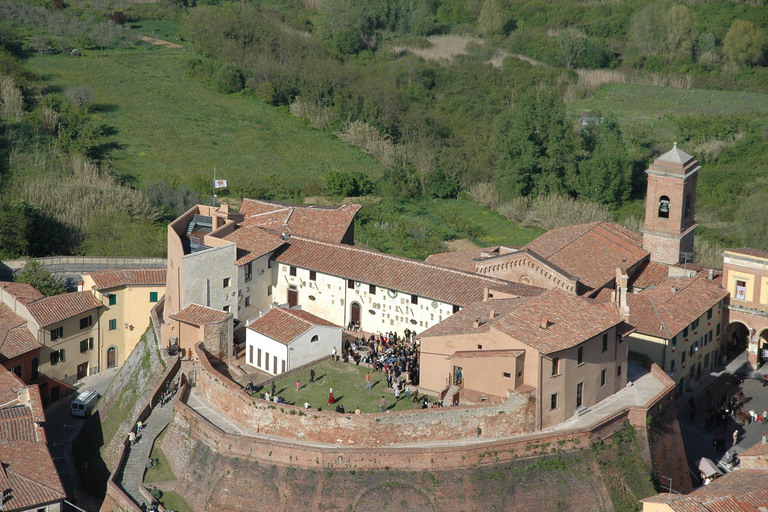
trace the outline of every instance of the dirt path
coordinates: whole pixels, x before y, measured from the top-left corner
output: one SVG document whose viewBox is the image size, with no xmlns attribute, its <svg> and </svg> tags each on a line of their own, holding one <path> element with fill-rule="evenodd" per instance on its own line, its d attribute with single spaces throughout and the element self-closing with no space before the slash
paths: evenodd
<svg viewBox="0 0 768 512">
<path fill-rule="evenodd" d="M 155 45 L 157 45 L 173 49 L 183 49 L 183 46 L 178 44 L 172 43 L 161 39 L 153 38 L 146 36 L 140 35 L 136 37 L 142 41 Z"/>
</svg>

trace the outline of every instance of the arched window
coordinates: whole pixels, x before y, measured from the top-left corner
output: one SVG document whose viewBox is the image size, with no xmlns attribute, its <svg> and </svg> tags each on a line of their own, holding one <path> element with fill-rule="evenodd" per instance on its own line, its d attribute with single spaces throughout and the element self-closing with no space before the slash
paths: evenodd
<svg viewBox="0 0 768 512">
<path fill-rule="evenodd" d="M 313 343 L 319 341 L 319 337 L 318 335 L 314 335 L 311 339 L 311 343 Z"/>
<path fill-rule="evenodd" d="M 36 357 L 32 359 L 31 364 L 31 380 L 34 381 L 38 379 L 39 377 L 39 359 Z"/>
<path fill-rule="evenodd" d="M 658 205 L 658 217 L 663 218 L 669 218 L 670 202 L 669 198 L 666 196 L 661 196 Z"/>
<path fill-rule="evenodd" d="M 685 198 L 684 213 L 685 218 L 689 217 L 689 216 L 691 212 L 691 198 L 689 193 Z"/>
</svg>

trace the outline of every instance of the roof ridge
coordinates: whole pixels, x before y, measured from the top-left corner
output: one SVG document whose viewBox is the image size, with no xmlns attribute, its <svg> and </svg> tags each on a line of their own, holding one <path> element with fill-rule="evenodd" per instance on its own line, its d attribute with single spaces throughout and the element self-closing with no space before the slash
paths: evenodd
<svg viewBox="0 0 768 512">
<path fill-rule="evenodd" d="M 315 325 L 313 324 L 309 321 L 293 313 L 290 308 L 286 308 L 278 307 L 279 308 L 274 308 L 272 309 L 277 309 L 282 311 L 286 313 L 292 317 L 302 322 L 311 326 Z M 312 313 L 306 312 L 310 315 Z"/>
<path fill-rule="evenodd" d="M 648 299 L 651 306 L 653 310 L 659 319 L 662 327 L 666 332 L 667 336 L 671 336 L 671 332 L 667 326 L 665 321 L 660 312 L 656 304 L 654 299 L 649 297 Z"/>
<path fill-rule="evenodd" d="M 579 224 L 571 226 L 567 226 L 557 229 L 565 229 L 580 226 L 592 224 L 592 226 L 588 229 L 576 237 L 571 239 L 570 241 L 563 245 L 547 257 L 550 258 L 562 251 L 567 247 L 571 245 L 584 236 L 589 232 L 594 230 L 597 226 L 606 221 L 594 221 L 596 222 L 589 223 Z M 551 231 L 555 230 L 551 230 L 544 233 L 545 235 Z"/>
<path fill-rule="evenodd" d="M 268 211 L 250 215 L 246 218 L 252 218 L 264 215 L 277 213 L 285 210 L 289 210 L 291 208 L 282 206 L 272 210 Z M 274 206 L 278 206 L 280 205 L 276 205 Z M 256 226 L 254 227 L 258 227 L 260 226 Z"/>
<path fill-rule="evenodd" d="M 53 488 L 47 484 L 31 478 L 12 469 L 10 465 L 6 469 L 6 474 L 11 473 L 17 477 L 33 483 L 50 491 L 59 494 L 64 494 L 61 491 Z"/>
<path fill-rule="evenodd" d="M 403 262 L 427 268 L 430 268 L 463 276 L 473 277 L 485 281 L 489 281 L 498 284 L 507 285 L 511 282 L 463 271 L 447 267 L 444 267 L 402 257 L 392 255 L 368 249 L 365 249 L 345 244 L 337 244 L 299 236 L 293 236 L 291 240 L 299 240 L 331 247 L 335 247 L 355 252 L 371 254 L 396 261 Z"/>
</svg>

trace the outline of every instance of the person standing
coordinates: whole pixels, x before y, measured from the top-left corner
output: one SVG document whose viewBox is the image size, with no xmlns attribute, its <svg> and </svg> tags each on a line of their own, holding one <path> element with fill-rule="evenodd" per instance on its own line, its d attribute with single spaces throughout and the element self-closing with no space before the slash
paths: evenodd
<svg viewBox="0 0 768 512">
<path fill-rule="evenodd" d="M 733 435 L 733 445 L 736 445 L 738 442 L 738 430 L 734 430 Z"/>
<path fill-rule="evenodd" d="M 394 390 L 394 396 L 396 401 L 398 401 L 400 397 L 400 394 L 399 385 L 395 385 Z"/>
<path fill-rule="evenodd" d="M 382 413 L 385 412 L 386 408 L 386 400 L 384 396 L 382 395 L 380 402 L 381 410 Z"/>
<path fill-rule="evenodd" d="M 316 375 L 314 367 L 310 369 L 310 383 L 313 383 Z"/>
<path fill-rule="evenodd" d="M 136 434 L 139 435 L 143 427 L 143 425 L 142 421 L 139 420 L 137 423 Z"/>
<path fill-rule="evenodd" d="M 333 361 L 338 361 L 337 350 L 335 346 L 332 349 L 332 353 L 331 353 Z"/>
<path fill-rule="evenodd" d="M 368 371 L 366 374 L 366 388 L 364 389 L 372 389 L 371 383 L 370 374 Z"/>
<path fill-rule="evenodd" d="M 333 395 L 333 390 L 331 387 L 329 390 L 329 391 L 328 405 L 336 403 Z"/>
<path fill-rule="evenodd" d="M 410 384 L 406 382 L 405 387 L 405 396 L 406 400 L 410 398 Z"/>
<path fill-rule="evenodd" d="M 296 385 L 296 390 L 299 391 L 301 386 L 300 381 L 301 380 L 297 380 Z"/>
<path fill-rule="evenodd" d="M 135 445 L 136 443 L 137 438 L 135 433 L 134 433 L 132 429 L 129 433 L 129 442 L 131 446 Z"/>
<path fill-rule="evenodd" d="M 271 394 L 274 395 L 275 395 L 276 391 L 276 385 L 274 380 L 273 379 L 271 386 Z"/>
</svg>

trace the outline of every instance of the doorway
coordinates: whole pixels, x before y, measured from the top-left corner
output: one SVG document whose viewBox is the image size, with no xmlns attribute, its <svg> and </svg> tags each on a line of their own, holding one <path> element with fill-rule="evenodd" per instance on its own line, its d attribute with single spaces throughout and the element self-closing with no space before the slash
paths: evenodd
<svg viewBox="0 0 768 512">
<path fill-rule="evenodd" d="M 298 305 L 298 294 L 297 290 L 290 290 L 289 288 L 288 293 L 288 301 L 289 309 Z"/>
<path fill-rule="evenodd" d="M 356 325 L 360 323 L 361 317 L 361 307 L 359 303 L 353 302 L 351 305 L 351 322 L 355 324 Z"/>
<path fill-rule="evenodd" d="M 452 385 L 461 386 L 463 383 L 463 367 L 453 366 L 452 383 L 451 382 Z"/>
<path fill-rule="evenodd" d="M 87 376 L 88 372 L 88 362 L 81 364 L 77 366 L 77 380 L 79 380 Z"/>
<path fill-rule="evenodd" d="M 576 406 L 577 408 L 582 406 L 583 398 L 583 382 L 577 384 L 577 389 Z"/>
<path fill-rule="evenodd" d="M 111 346 L 108 350 L 107 355 L 107 368 L 112 368 L 116 366 L 116 348 Z"/>
</svg>

